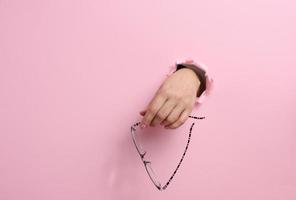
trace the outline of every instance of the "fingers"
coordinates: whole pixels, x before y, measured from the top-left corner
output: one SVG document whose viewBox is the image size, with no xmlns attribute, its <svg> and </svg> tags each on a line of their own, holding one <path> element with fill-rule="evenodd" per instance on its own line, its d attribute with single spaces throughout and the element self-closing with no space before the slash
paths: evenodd
<svg viewBox="0 0 296 200">
<path fill-rule="evenodd" d="M 167 126 L 164 127 L 167 128 L 174 129 L 179 127 L 183 125 L 189 117 L 191 112 L 189 109 L 184 109 L 180 116 L 179 116 L 178 120 L 174 121 L 176 122 L 170 123 L 166 120 L 166 119 L 161 122 L 161 125 L 164 125 L 166 121 Z M 146 112 L 146 110 L 144 110 L 139 113 L 143 116 L 144 116 Z"/>
<path fill-rule="evenodd" d="M 185 123 L 185 122 L 188 118 L 190 114 L 190 111 L 187 109 L 185 109 L 181 114 L 179 118 L 173 123 L 166 128 L 169 128 L 174 129 L 179 127 L 183 124 Z"/>
<path fill-rule="evenodd" d="M 158 112 L 159 110 L 163 105 L 167 99 L 167 97 L 163 95 L 160 95 L 157 93 L 150 103 L 143 118 L 141 122 L 141 128 L 146 128 L 144 127 L 150 126 L 151 123 L 153 119 Z"/>
<path fill-rule="evenodd" d="M 166 128 L 170 125 L 177 121 L 179 118 L 181 114 L 185 108 L 185 106 L 183 104 L 179 103 L 172 111 L 163 123 L 160 124 L 165 126 L 165 128 Z"/>
<path fill-rule="evenodd" d="M 151 123 L 151 126 L 155 126 L 160 123 L 167 118 L 167 117 L 176 105 L 176 101 L 172 100 L 174 99 L 171 99 L 167 100 L 159 110 L 153 119 Z"/>
</svg>

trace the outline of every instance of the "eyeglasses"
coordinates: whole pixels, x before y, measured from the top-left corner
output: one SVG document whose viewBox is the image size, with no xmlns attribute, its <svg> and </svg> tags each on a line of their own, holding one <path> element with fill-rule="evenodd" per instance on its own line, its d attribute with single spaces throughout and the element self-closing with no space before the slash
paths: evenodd
<svg viewBox="0 0 296 200">
<path fill-rule="evenodd" d="M 181 158 L 176 168 L 173 173 L 170 177 L 166 184 L 162 185 L 156 175 L 152 168 L 151 163 L 151 161 L 146 160 L 145 157 L 146 153 L 147 153 L 142 147 L 139 141 L 139 139 L 136 133 L 136 127 L 138 127 L 141 123 L 142 122 L 138 122 L 131 126 L 131 134 L 133 142 L 142 161 L 149 176 L 149 177 L 158 190 L 163 191 L 161 190 L 165 190 L 172 180 L 179 168 L 184 158 L 188 148 L 190 141 L 191 137 L 191 133 L 193 129 L 193 127 L 195 123 L 193 122 L 190 127 L 187 143 L 185 149 Z M 199 119 L 203 119 L 206 117 L 201 117 L 189 116 L 189 118 Z"/>
</svg>

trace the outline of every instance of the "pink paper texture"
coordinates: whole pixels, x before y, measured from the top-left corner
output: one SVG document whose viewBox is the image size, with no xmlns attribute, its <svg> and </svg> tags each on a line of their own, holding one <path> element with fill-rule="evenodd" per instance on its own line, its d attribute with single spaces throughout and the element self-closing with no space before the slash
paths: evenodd
<svg viewBox="0 0 296 200">
<path fill-rule="evenodd" d="M 174 0 L 153 0 L 147 1 L 125 0 L 110 1 L 104 0 L 25 0 L 0 0 L 0 200 L 169 200 L 292 200 L 296 199 L 296 90 L 295 86 L 296 46 L 296 2 L 289 0 L 251 0 L 247 1 L 227 0 L 218 1 Z M 130 126 L 143 118 L 138 114 L 147 105 L 166 76 L 170 65 L 181 58 L 197 58 L 207 65 L 215 82 L 214 92 L 190 114 L 207 117 L 195 126 L 185 159 L 174 179 L 165 191 L 159 192 L 151 183 L 133 145 L 130 135 Z M 166 179 L 182 154 L 191 120 L 179 128 L 171 131 L 151 127 L 151 142 L 146 146 L 161 178 Z"/>
</svg>

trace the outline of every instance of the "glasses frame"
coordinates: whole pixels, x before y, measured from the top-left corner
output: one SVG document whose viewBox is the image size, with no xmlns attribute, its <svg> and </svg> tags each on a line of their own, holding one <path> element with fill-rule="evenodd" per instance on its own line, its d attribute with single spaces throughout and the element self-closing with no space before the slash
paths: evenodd
<svg viewBox="0 0 296 200">
<path fill-rule="evenodd" d="M 147 152 L 142 148 L 140 143 L 138 142 L 137 141 L 136 136 L 136 132 L 137 128 L 141 123 L 142 122 L 137 122 L 131 126 L 131 134 L 133 142 L 140 157 L 142 161 L 150 179 L 157 189 L 161 191 L 166 189 L 167 187 L 170 183 L 178 170 L 185 156 L 190 142 L 191 136 L 191 135 L 195 122 L 192 123 L 190 127 L 187 143 L 185 149 L 181 158 L 176 168 L 173 173 L 170 177 L 168 181 L 162 187 L 162 185 L 158 180 L 156 175 L 153 170 L 151 165 L 151 161 L 146 160 L 145 157 L 145 156 Z M 198 117 L 189 115 L 189 118 L 200 119 L 205 119 L 205 117 Z M 141 152 L 142 149 L 142 154 Z"/>
</svg>

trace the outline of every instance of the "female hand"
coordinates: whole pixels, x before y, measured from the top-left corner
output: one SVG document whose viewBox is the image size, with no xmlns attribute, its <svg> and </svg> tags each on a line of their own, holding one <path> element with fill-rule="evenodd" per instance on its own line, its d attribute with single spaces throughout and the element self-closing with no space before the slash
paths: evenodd
<svg viewBox="0 0 296 200">
<path fill-rule="evenodd" d="M 163 83 L 159 88 L 150 102 L 146 109 L 140 112 L 141 115 L 144 116 L 141 122 L 141 128 L 144 128 L 148 126 L 155 126 L 160 123 L 162 125 L 166 128 L 174 129 L 179 127 L 186 121 L 192 110 L 194 106 L 197 95 L 200 88 L 200 81 L 198 77 L 192 69 L 182 68 L 170 75 Z"/>
</svg>

